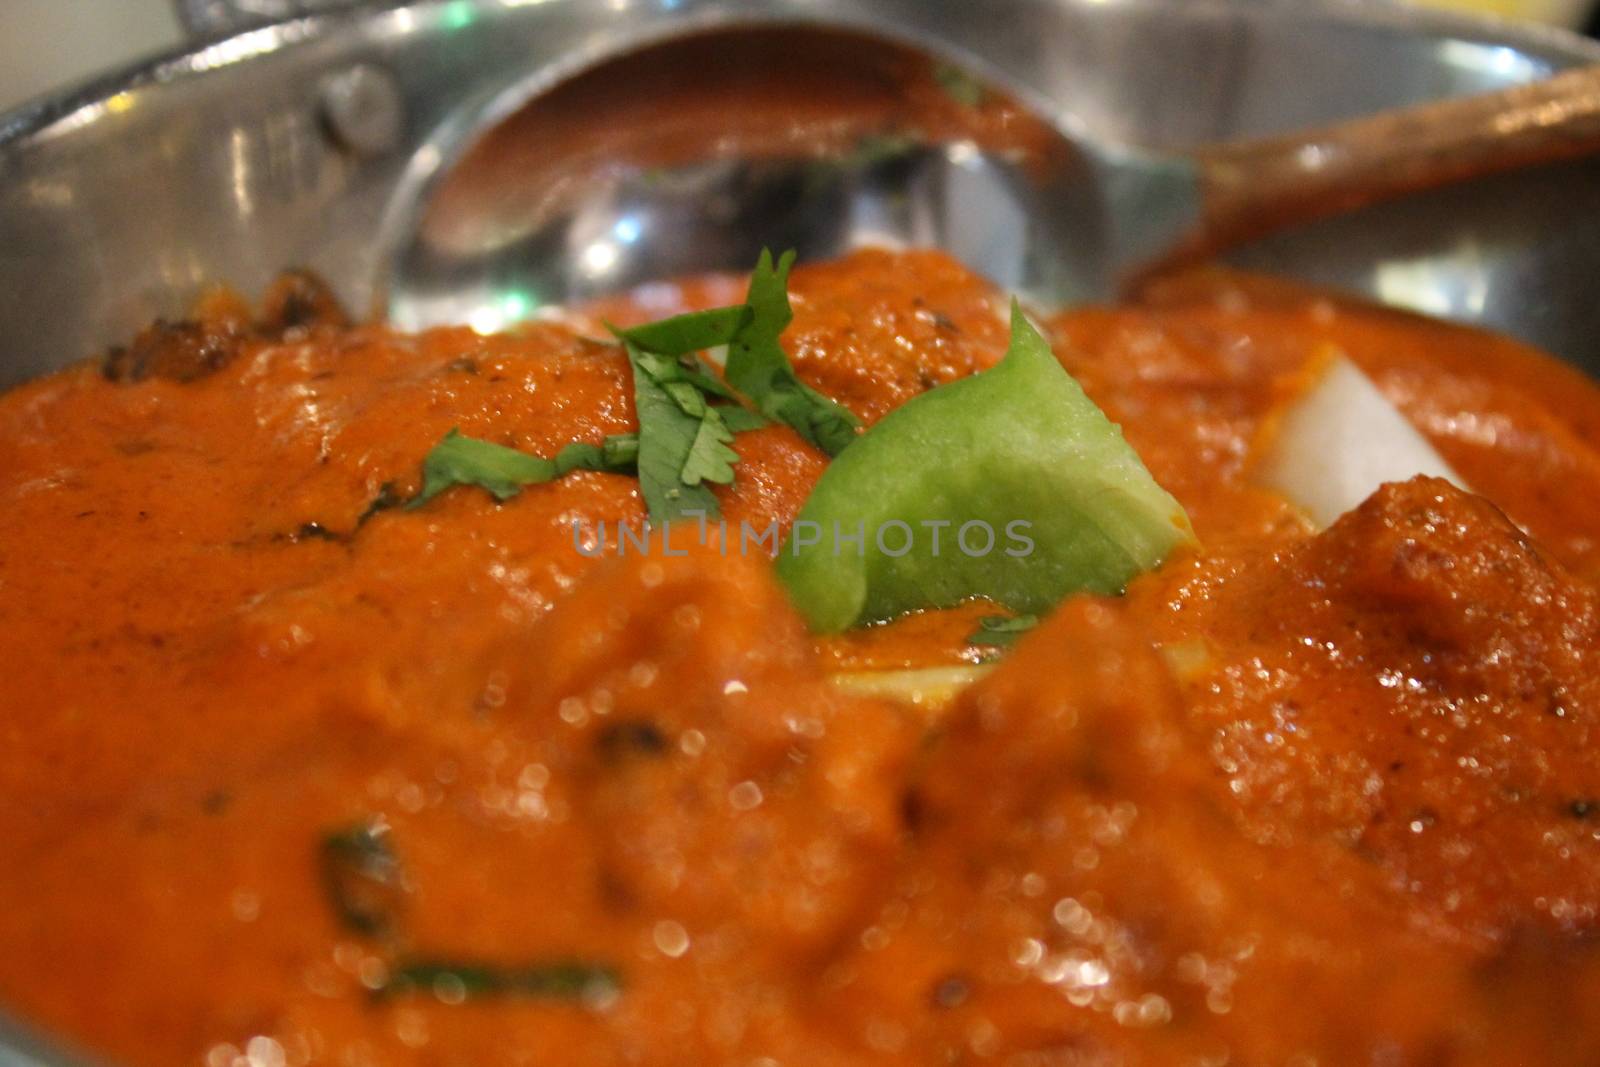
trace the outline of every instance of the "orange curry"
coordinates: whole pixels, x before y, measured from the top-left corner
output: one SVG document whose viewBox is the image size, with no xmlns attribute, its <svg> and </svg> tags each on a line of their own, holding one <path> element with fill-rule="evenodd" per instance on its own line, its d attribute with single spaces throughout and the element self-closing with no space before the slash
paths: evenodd
<svg viewBox="0 0 1600 1067">
<path fill-rule="evenodd" d="M 1589 1064 L 1600 1062 L 1600 673 L 1600 389 L 1574 371 L 1510 341 L 1269 283 L 1206 272 L 1163 284 L 1126 306 L 1072 311 L 1049 322 L 1057 355 L 1189 511 L 1201 541 L 1114 599 L 1072 598 L 948 706 L 862 697 L 833 683 L 834 673 L 975 663 L 967 638 L 984 606 L 924 614 L 820 642 L 808 636 L 763 559 L 714 554 L 590 559 L 573 550 L 570 521 L 643 521 L 636 479 L 582 471 L 505 502 L 460 488 L 415 511 L 381 506 L 416 491 L 421 457 L 451 427 L 540 455 L 633 427 L 627 363 L 593 326 L 534 324 L 502 336 L 350 326 L 308 278 L 288 277 L 254 310 L 223 294 L 113 354 L 0 395 L 0 1005 L 82 1050 L 128 1066 L 602 1065 Z M 990 286 L 939 254 L 867 252 L 796 271 L 787 347 L 801 378 L 871 422 L 911 396 L 996 363 L 1007 341 Z M 1431 479 L 1387 486 L 1321 534 L 1251 478 L 1251 441 L 1308 359 L 1331 341 L 1350 354 L 1482 496 Z M 738 482 L 719 494 L 728 520 L 789 523 L 827 462 L 786 427 L 741 434 Z M 739 299 L 737 280 L 713 280 L 597 308 L 619 322 Z"/>
</svg>

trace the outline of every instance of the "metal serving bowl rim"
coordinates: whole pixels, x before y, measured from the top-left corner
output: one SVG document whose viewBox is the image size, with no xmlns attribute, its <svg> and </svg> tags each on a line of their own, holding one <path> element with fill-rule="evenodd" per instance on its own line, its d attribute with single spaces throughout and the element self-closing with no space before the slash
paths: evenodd
<svg viewBox="0 0 1600 1067">
<path fill-rule="evenodd" d="M 379 0 L 344 10 L 302 16 L 191 42 L 30 100 L 0 115 L 0 162 L 4 155 L 84 108 L 93 107 L 122 92 L 163 83 L 247 61 L 323 36 L 330 27 L 358 22 L 379 13 L 405 8 L 439 7 L 451 0 Z M 1337 23 L 1387 27 L 1414 34 L 1473 39 L 1533 52 L 1555 53 L 1574 60 L 1600 63 L 1600 43 L 1562 28 L 1500 17 L 1418 6 L 1394 0 L 1110 0 L 1122 7 L 1162 8 L 1181 5 L 1190 11 L 1255 10 L 1305 16 Z"/>
</svg>

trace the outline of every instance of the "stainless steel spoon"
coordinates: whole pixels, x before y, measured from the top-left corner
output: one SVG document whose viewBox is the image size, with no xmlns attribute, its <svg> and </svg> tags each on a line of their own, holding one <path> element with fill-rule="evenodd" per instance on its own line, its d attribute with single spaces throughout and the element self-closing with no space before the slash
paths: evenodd
<svg viewBox="0 0 1600 1067">
<path fill-rule="evenodd" d="M 1184 155 L 1159 156 L 1102 141 L 1001 88 L 1004 79 L 886 40 L 815 27 L 725 29 L 671 40 L 594 63 L 573 77 L 519 89 L 464 116 L 428 147 L 395 197 L 384 226 L 386 311 L 405 328 L 464 321 L 491 330 L 539 311 L 676 275 L 748 269 L 762 246 L 797 248 L 803 257 L 826 257 L 874 243 L 943 248 L 1004 287 L 1051 305 L 1111 297 L 1130 280 L 1177 261 L 1214 252 L 1296 223 L 1465 178 L 1600 151 L 1600 68 L 1586 68 L 1493 94 L 1447 100 L 1281 137 L 1200 147 Z"/>
</svg>

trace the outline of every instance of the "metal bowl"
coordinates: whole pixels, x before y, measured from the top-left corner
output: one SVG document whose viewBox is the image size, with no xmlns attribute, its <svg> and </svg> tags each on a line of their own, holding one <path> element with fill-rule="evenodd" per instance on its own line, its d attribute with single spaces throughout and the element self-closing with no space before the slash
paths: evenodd
<svg viewBox="0 0 1600 1067">
<path fill-rule="evenodd" d="M 398 187 L 441 165 L 483 113 L 583 65 L 615 44 L 734 23 L 826 22 L 929 43 L 1011 74 L 1017 85 L 1106 137 L 1159 147 L 1265 133 L 1440 96 L 1494 88 L 1600 58 L 1600 46 L 1565 33 L 1363 3 L 1276 0 L 604 0 L 439 0 L 300 19 L 216 40 L 0 118 L 0 387 L 98 352 L 158 316 L 177 316 L 201 285 L 220 280 L 252 293 L 285 265 L 309 266 L 333 280 L 351 307 L 380 311 L 383 250 L 375 236 Z M 1587 366 L 1600 367 L 1600 310 L 1587 279 L 1600 257 L 1600 211 L 1600 164 L 1578 163 L 1489 181 L 1376 209 L 1252 247 L 1234 257 L 1242 265 L 1347 288 L 1394 304 L 1507 331 Z"/>
<path fill-rule="evenodd" d="M 382 248 L 374 237 L 397 189 L 440 165 L 487 108 L 507 109 L 506 95 L 578 68 L 621 38 L 638 41 L 733 22 L 826 22 L 932 43 L 991 67 L 1106 137 L 1157 147 L 1266 133 L 1425 99 L 1522 82 L 1570 64 L 1600 61 L 1600 46 L 1569 34 L 1365 3 L 1276 0 L 590 0 L 437 0 L 298 19 L 212 42 L 0 118 L 0 387 L 93 354 L 161 315 L 179 315 L 200 286 L 221 280 L 251 294 L 284 266 L 309 266 L 334 281 L 352 308 L 380 310 Z M 1400 306 L 1498 328 L 1584 365 L 1596 367 L 1600 313 L 1586 277 L 1600 259 L 1600 165 L 1576 162 L 1383 207 L 1239 251 L 1239 264 L 1348 288 Z"/>
<path fill-rule="evenodd" d="M 349 305 L 382 313 L 385 246 L 377 237 L 400 196 L 465 149 L 480 120 L 626 42 L 736 24 L 826 23 L 924 44 L 1009 74 L 1017 86 L 1104 137 L 1157 147 L 1268 133 L 1446 95 L 1496 88 L 1600 58 L 1600 46 L 1565 33 L 1363 3 L 1294 0 L 492 0 L 436 0 L 299 19 L 212 41 L 0 117 L 0 388 L 99 352 L 158 316 L 177 317 L 202 285 L 219 280 L 254 293 L 284 266 L 308 266 L 332 280 Z M 1353 290 L 1392 304 L 1507 331 L 1600 373 L 1600 307 L 1591 283 L 1600 253 L 1600 161 L 1502 177 L 1362 212 L 1244 249 L 1233 258 L 1242 265 Z M 57 1059 L 0 1025 L 0 1065 L 59 1063 Z"/>
</svg>

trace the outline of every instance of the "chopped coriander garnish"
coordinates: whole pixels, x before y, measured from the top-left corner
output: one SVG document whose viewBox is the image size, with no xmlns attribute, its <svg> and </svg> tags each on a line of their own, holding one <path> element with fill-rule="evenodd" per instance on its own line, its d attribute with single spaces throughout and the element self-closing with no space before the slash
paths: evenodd
<svg viewBox="0 0 1600 1067">
<path fill-rule="evenodd" d="M 692 385 L 674 376 L 668 367 L 658 366 L 663 361 L 676 368 L 676 361 L 641 352 L 631 341 L 623 342 L 633 368 L 636 410 L 639 423 L 638 476 L 651 522 L 660 524 L 686 517 L 710 518 L 721 514 L 715 497 L 705 483 L 705 473 L 721 474 L 714 464 L 716 441 L 716 430 L 711 431 L 713 440 L 696 448 L 711 408 Z M 732 468 L 728 464 L 724 484 L 732 479 Z"/>
<path fill-rule="evenodd" d="M 404 506 L 408 509 L 418 508 L 442 492 L 457 485 L 479 486 L 504 502 L 526 486 L 546 482 L 580 469 L 619 473 L 631 471 L 638 455 L 638 438 L 635 434 L 612 435 L 598 445 L 578 441 L 564 447 L 553 460 L 526 454 L 515 449 L 463 435 L 454 427 L 430 451 L 423 463 L 424 484 L 417 496 Z"/>
<path fill-rule="evenodd" d="M 1026 614 L 1015 616 L 990 615 L 978 619 L 978 629 L 967 638 L 967 643 L 974 647 L 1008 648 L 1015 644 L 1017 639 L 1037 626 L 1039 619 L 1036 615 Z"/>
<path fill-rule="evenodd" d="M 709 485 L 733 483 L 738 454 L 731 446 L 735 435 L 779 421 L 791 426 L 807 441 L 834 455 L 854 440 L 859 423 L 848 410 L 800 382 L 778 340 L 792 318 L 786 288 L 794 253 L 786 253 L 774 268 L 771 253 L 764 251 L 753 274 L 745 304 L 681 315 L 626 330 L 612 330 L 629 358 L 639 432 L 607 438 L 601 446 L 575 442 L 550 460 L 451 431 L 424 457 L 422 489 L 405 507 L 418 508 L 454 485 L 478 486 L 503 502 L 529 486 L 558 478 L 575 469 L 637 473 L 651 523 L 659 524 L 687 517 L 713 519 L 721 513 Z M 728 348 L 725 383 L 698 353 L 724 345 Z M 741 405 L 740 397 L 754 405 L 755 411 Z"/>
<path fill-rule="evenodd" d="M 499 995 L 516 995 L 541 998 L 600 999 L 615 994 L 621 987 L 618 971 L 611 965 L 571 959 L 521 966 L 501 966 L 485 963 L 403 958 L 389 968 L 387 978 L 374 992 L 378 997 L 428 991 L 446 1003 L 459 1003 L 469 998 Z M 404 940 L 395 934 L 400 920 L 401 895 L 407 891 L 404 873 L 392 848 L 387 825 L 370 820 L 326 835 L 321 843 L 320 862 L 325 886 L 339 920 L 355 934 L 384 938 L 391 946 Z M 657 734 L 636 743 L 662 748 L 666 742 Z"/>
<path fill-rule="evenodd" d="M 400 862 L 391 847 L 387 828 L 379 823 L 367 822 L 332 833 L 323 839 L 320 852 L 320 863 L 325 890 L 336 915 L 345 926 L 356 933 L 371 936 L 385 934 L 393 928 L 404 888 Z"/>
<path fill-rule="evenodd" d="M 726 426 L 736 434 L 758 429 L 768 425 L 770 421 L 760 414 L 747 408 L 735 405 L 721 405 L 716 408 Z"/>
<path fill-rule="evenodd" d="M 834 456 L 854 441 L 860 424 L 852 412 L 799 381 L 778 339 L 793 318 L 786 287 L 794 256 L 792 251 L 784 253 L 774 268 L 770 252 L 764 250 L 753 274 L 745 303 L 751 314 L 734 333 L 729 343 L 725 376 L 734 389 L 748 398 L 762 415 L 793 427 L 804 439 Z"/>
<path fill-rule="evenodd" d="M 702 416 L 708 405 L 707 389 L 694 376 L 695 372 L 681 363 L 678 359 L 640 349 L 634 343 L 625 340 L 624 345 L 633 364 L 635 376 L 643 372 L 675 403 L 684 414 L 697 418 Z M 724 389 L 719 382 L 717 389 Z"/>
<path fill-rule="evenodd" d="M 555 476 L 559 477 L 578 469 L 615 473 L 631 473 L 637 460 L 638 450 L 638 434 L 628 433 L 606 436 L 600 445 L 578 442 L 567 445 L 558 454 L 555 460 Z"/>
<path fill-rule="evenodd" d="M 706 482 L 730 485 L 734 478 L 733 464 L 738 462 L 739 456 L 729 445 L 733 439 L 733 433 L 725 424 L 721 415 L 715 408 L 707 408 L 701 419 L 699 427 L 680 475 L 684 485 L 693 486 Z"/>
<path fill-rule="evenodd" d="M 617 969 L 609 965 L 577 960 L 568 960 L 518 967 L 505 967 L 473 962 L 416 961 L 399 965 L 390 971 L 387 981 L 377 991 L 378 995 L 385 996 L 421 991 L 433 993 L 441 999 L 452 1002 L 485 996 L 514 995 L 543 998 L 585 998 L 606 996 L 620 990 L 621 982 Z"/>
<path fill-rule="evenodd" d="M 424 483 L 419 494 L 405 506 L 409 509 L 420 507 L 445 490 L 458 485 L 474 485 L 489 491 L 497 500 L 504 501 L 514 496 L 525 486 L 550 480 L 554 475 L 554 462 L 504 446 L 463 435 L 453 427 L 426 456 L 423 465 Z"/>
<path fill-rule="evenodd" d="M 733 402 L 731 406 L 738 407 L 738 397 L 702 362 L 697 361 L 693 367 L 679 363 L 683 380 L 699 389 L 708 396 L 713 396 Z"/>
<path fill-rule="evenodd" d="M 678 358 L 730 343 L 737 332 L 753 315 L 749 305 L 732 306 L 684 314 L 622 331 L 621 336 L 642 350 L 673 358 Z"/>
</svg>

